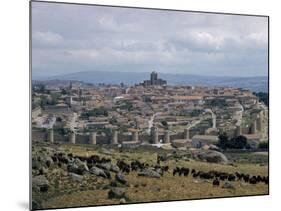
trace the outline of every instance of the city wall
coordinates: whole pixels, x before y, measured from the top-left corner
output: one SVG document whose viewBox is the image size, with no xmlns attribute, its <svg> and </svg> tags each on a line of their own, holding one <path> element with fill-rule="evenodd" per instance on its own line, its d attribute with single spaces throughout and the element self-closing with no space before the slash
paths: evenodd
<svg viewBox="0 0 281 211">
<path fill-rule="evenodd" d="M 171 134 L 170 132 L 166 133 L 160 132 L 155 132 L 150 135 L 148 134 L 139 134 L 139 132 L 136 132 L 130 135 L 126 134 L 121 134 L 116 131 L 109 135 L 99 135 L 91 133 L 87 134 L 76 134 L 72 133 L 65 135 L 63 135 L 58 132 L 54 130 L 32 130 L 32 141 L 46 142 L 59 143 L 64 143 L 87 144 L 97 144 L 101 145 L 105 144 L 109 144 L 134 143 L 153 143 L 155 144 L 161 142 L 169 143 L 171 141 L 177 139 L 184 139 L 189 138 L 196 134 L 196 131 L 189 130 L 187 136 L 186 132 L 180 132 Z"/>
</svg>

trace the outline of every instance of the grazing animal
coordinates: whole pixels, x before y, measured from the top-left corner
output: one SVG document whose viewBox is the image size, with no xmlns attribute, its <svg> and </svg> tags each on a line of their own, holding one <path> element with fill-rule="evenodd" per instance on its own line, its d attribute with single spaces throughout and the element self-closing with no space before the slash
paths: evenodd
<svg viewBox="0 0 281 211">
<path fill-rule="evenodd" d="M 180 177 L 180 168 L 179 167 L 175 167 L 177 168 L 173 169 L 173 176 L 174 176 L 178 173 Z"/>
<path fill-rule="evenodd" d="M 235 181 L 236 178 L 234 174 L 229 174 L 228 177 L 228 181 Z"/>
<path fill-rule="evenodd" d="M 249 181 L 250 184 L 256 184 L 257 183 L 257 179 L 256 176 L 254 176 L 250 178 Z"/>
<path fill-rule="evenodd" d="M 194 179 L 195 178 L 199 176 L 204 172 L 201 171 L 197 171 L 199 172 L 195 172 L 193 175 Z"/>
<path fill-rule="evenodd" d="M 167 166 L 163 166 L 163 169 L 166 173 L 169 169 L 169 166 L 165 165 Z"/>
<path fill-rule="evenodd" d="M 178 167 L 175 167 L 177 168 L 173 169 L 173 175 L 174 177 L 177 173 L 180 177 L 182 175 L 184 176 L 188 176 L 190 170 L 188 169 L 190 168 L 180 167 L 182 168 Z M 163 169 L 164 171 L 168 171 L 168 166 L 164 166 Z"/>
<path fill-rule="evenodd" d="M 244 175 L 243 173 L 241 174 L 238 172 L 235 173 L 235 174 L 238 180 L 241 181 Z"/>
<path fill-rule="evenodd" d="M 190 170 L 189 169 L 189 168 L 182 167 L 181 169 L 181 173 L 182 172 L 184 176 L 188 176 Z"/>
<path fill-rule="evenodd" d="M 193 174 L 197 172 L 195 171 L 197 170 L 193 169 L 191 170 L 191 174 Z"/>
<path fill-rule="evenodd" d="M 250 175 L 248 174 L 244 174 L 246 175 L 243 175 L 244 182 L 248 183 L 250 178 Z"/>
<path fill-rule="evenodd" d="M 219 177 L 221 181 L 222 180 L 223 181 L 227 179 L 228 178 L 228 174 L 226 173 L 221 173 Z"/>
<path fill-rule="evenodd" d="M 213 186 L 219 186 L 220 184 L 220 182 L 216 177 L 213 181 Z"/>
<path fill-rule="evenodd" d="M 116 165 L 119 167 L 122 172 L 130 173 L 130 165 L 126 163 L 122 160 L 118 160 Z"/>
<path fill-rule="evenodd" d="M 257 177 L 257 182 L 261 182 L 262 180 L 262 178 L 259 174 Z"/>
<path fill-rule="evenodd" d="M 139 162 L 141 161 L 136 160 L 134 161 L 132 161 L 130 165 L 131 166 L 131 170 L 133 171 L 137 171 L 139 168 L 140 170 L 144 169 L 145 165 L 146 164 Z"/>
<path fill-rule="evenodd" d="M 199 175 L 200 178 L 203 179 L 212 179 L 213 177 L 213 175 L 211 173 L 207 172 L 208 173 L 204 172 L 201 172 Z"/>
<path fill-rule="evenodd" d="M 268 185 L 269 183 L 269 177 L 268 176 L 264 178 L 264 183 Z"/>
</svg>

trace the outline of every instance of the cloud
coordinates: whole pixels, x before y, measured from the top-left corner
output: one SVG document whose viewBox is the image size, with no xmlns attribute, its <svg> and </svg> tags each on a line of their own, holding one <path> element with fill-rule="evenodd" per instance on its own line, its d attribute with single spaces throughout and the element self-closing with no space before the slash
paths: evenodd
<svg viewBox="0 0 281 211">
<path fill-rule="evenodd" d="M 72 5 L 53 3 L 32 2 L 32 11 L 33 71 L 37 74 L 61 74 L 86 70 L 137 71 L 149 71 L 155 68 L 160 72 L 173 72 L 193 74 L 246 76 L 253 75 L 267 75 L 267 65 L 268 37 L 267 18 L 261 17 L 199 13 L 121 8 L 94 6 Z"/>
<path fill-rule="evenodd" d="M 32 41 L 33 41 L 35 45 L 52 46 L 57 45 L 63 42 L 63 38 L 60 34 L 51 32 L 49 31 L 44 32 L 38 31 L 34 31 L 32 34 Z"/>
<path fill-rule="evenodd" d="M 260 47 L 267 48 L 268 42 L 268 35 L 264 33 L 252 33 L 248 35 L 247 35 L 246 39 L 250 41 L 253 41 L 256 45 Z"/>
</svg>

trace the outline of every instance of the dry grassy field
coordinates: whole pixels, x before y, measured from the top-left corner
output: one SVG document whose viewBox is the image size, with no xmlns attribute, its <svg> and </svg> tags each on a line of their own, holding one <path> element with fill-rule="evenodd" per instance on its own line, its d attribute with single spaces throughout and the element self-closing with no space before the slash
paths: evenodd
<svg viewBox="0 0 281 211">
<path fill-rule="evenodd" d="M 208 163 L 192 159 L 170 159 L 160 164 L 169 166 L 169 171 L 159 178 L 142 177 L 137 175 L 137 171 L 123 174 L 128 183 L 122 186 L 126 191 L 126 196 L 124 202 L 119 199 L 108 199 L 109 185 L 114 179 L 114 173 L 112 173 L 112 179 L 106 179 L 90 174 L 83 175 L 83 181 L 76 181 L 72 179 L 64 168 L 51 167 L 45 174 L 51 184 L 48 192 L 44 193 L 33 192 L 34 199 L 40 203 L 43 208 L 73 207 L 80 206 L 98 205 L 160 201 L 206 198 L 234 196 L 255 195 L 268 194 L 268 185 L 263 183 L 251 184 L 240 181 L 235 181 L 231 182 L 233 188 L 222 188 L 223 182 L 218 187 L 214 187 L 211 180 L 194 178 L 190 175 L 186 177 L 177 175 L 173 177 L 172 170 L 176 166 L 205 171 L 215 170 L 230 173 L 240 172 L 245 174 L 267 176 L 268 172 L 268 168 L 267 163 L 260 164 L 253 162 L 232 162 L 231 165 L 225 164 Z M 148 150 L 140 149 L 134 149 L 126 150 L 121 152 L 117 149 L 110 148 L 106 149 L 95 146 L 63 145 L 58 148 L 74 155 L 83 156 L 100 155 L 98 156 L 110 158 L 114 164 L 119 158 L 128 163 L 136 159 L 151 165 L 156 165 L 157 153 L 163 153 L 163 150 L 153 149 Z M 253 154 L 253 156 L 268 156 L 265 154 Z"/>
</svg>

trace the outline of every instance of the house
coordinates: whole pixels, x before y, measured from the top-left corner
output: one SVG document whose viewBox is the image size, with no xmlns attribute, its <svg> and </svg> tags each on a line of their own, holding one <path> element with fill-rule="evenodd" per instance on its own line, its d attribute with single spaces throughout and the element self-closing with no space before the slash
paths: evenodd
<svg viewBox="0 0 281 211">
<path fill-rule="evenodd" d="M 205 145 L 209 145 L 213 144 L 213 145 L 217 144 L 219 139 L 218 140 L 218 136 L 214 135 L 194 135 L 192 138 L 192 145 L 197 148 L 200 148 Z"/>
<path fill-rule="evenodd" d="M 201 96 L 172 96 L 172 98 L 174 101 L 175 102 L 180 103 L 184 103 L 190 105 L 202 105 L 203 103 L 203 97 Z"/>
</svg>

